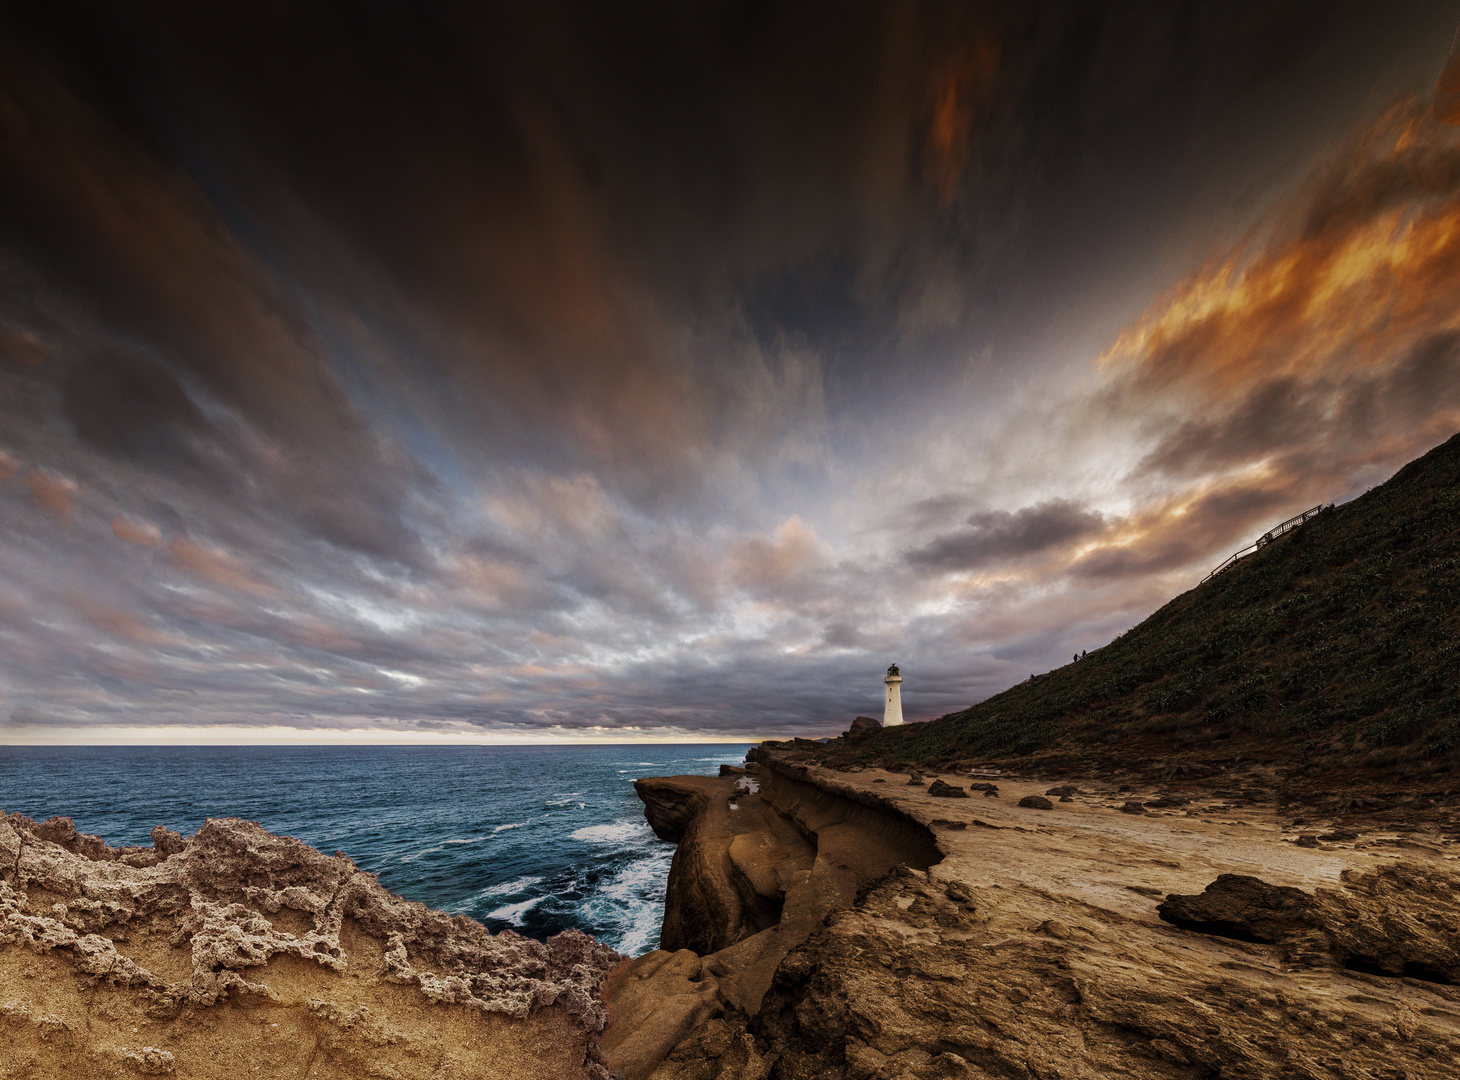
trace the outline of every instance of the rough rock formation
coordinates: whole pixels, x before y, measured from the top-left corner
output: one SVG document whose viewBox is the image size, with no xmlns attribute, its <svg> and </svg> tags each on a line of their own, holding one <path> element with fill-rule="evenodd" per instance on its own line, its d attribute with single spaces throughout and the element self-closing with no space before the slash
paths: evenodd
<svg viewBox="0 0 1460 1080">
<path fill-rule="evenodd" d="M 689 949 L 699 953 L 712 953 L 779 921 L 789 880 L 804 873 L 814 860 L 814 852 L 795 828 L 777 814 L 766 815 L 763 802 L 726 779 L 689 776 L 636 781 L 636 789 L 645 803 L 646 816 L 657 836 L 680 841 L 671 867 L 660 943 L 665 950 Z"/>
<path fill-rule="evenodd" d="M 1319 965 L 1336 963 L 1350 969 L 1392 976 L 1404 976 L 1450 984 L 1460 984 L 1460 876 L 1402 863 L 1367 872 L 1344 870 L 1341 889 L 1317 888 L 1312 895 L 1296 888 L 1272 886 L 1254 877 L 1222 874 L 1198 896 L 1171 895 L 1157 908 L 1162 919 L 1188 929 L 1249 941 L 1279 945 L 1289 961 Z"/>
<path fill-rule="evenodd" d="M 605 1052 L 618 1070 L 637 1080 L 660 1068 L 664 1077 L 677 1076 L 691 1050 L 671 1064 L 660 1064 L 691 1033 L 712 1019 L 756 1011 L 784 954 L 819 930 L 828 913 L 854 904 L 859 890 L 901 863 L 926 866 L 939 856 L 928 831 L 900 814 L 889 812 L 879 795 L 807 781 L 792 768 L 777 770 L 756 769 L 759 791 L 736 795 L 728 778 L 680 777 L 635 781 L 651 825 L 661 836 L 692 812 L 697 814 L 684 830 L 670 871 L 660 949 L 638 958 L 615 976 L 610 993 L 614 1026 L 604 1038 Z"/>
<path fill-rule="evenodd" d="M 794 746 L 753 751 L 765 813 L 795 821 L 827 870 L 878 838 L 921 832 L 936 852 L 903 842 L 911 857 L 851 891 L 820 896 L 815 923 L 789 930 L 799 886 L 786 890 L 782 923 L 705 954 L 689 949 L 640 957 L 609 984 L 616 1026 L 605 1041 L 609 1059 L 631 1080 L 929 1080 L 1006 1078 L 1242 1078 L 1246 1080 L 1449 1080 L 1460 1073 L 1460 882 L 1453 843 L 1437 834 L 1367 835 L 1304 849 L 1282 830 L 1271 802 L 1245 796 L 1259 777 L 1219 776 L 1146 791 L 1082 780 L 1046 809 L 1018 803 L 1049 788 L 1049 779 L 1002 777 L 1004 799 L 988 803 L 941 799 L 880 769 L 844 774 L 820 767 Z M 775 968 L 758 996 L 743 993 L 747 958 Z M 829 813 L 819 822 L 798 809 L 815 789 Z M 709 794 L 702 809 L 712 814 L 725 797 Z"/>
<path fill-rule="evenodd" d="M 112 848 L 60 817 L 41 823 L 13 813 L 0 819 L 0 1077 L 122 1077 L 173 1074 L 198 1078 L 254 1076 L 445 1078 L 606 1078 L 595 1037 L 607 1024 L 599 987 L 619 956 L 585 935 L 569 931 L 544 944 L 506 932 L 494 936 L 478 923 L 397 898 L 342 854 L 334 857 L 240 819 L 211 819 L 190 840 L 159 827 L 152 848 Z"/>
<path fill-rule="evenodd" d="M 1297 888 L 1271 885 L 1251 875 L 1222 874 L 1200 894 L 1187 896 L 1171 894 L 1157 909 L 1162 919 L 1186 929 L 1253 942 L 1275 944 L 1305 935 L 1318 926 L 1313 896 Z"/>
</svg>

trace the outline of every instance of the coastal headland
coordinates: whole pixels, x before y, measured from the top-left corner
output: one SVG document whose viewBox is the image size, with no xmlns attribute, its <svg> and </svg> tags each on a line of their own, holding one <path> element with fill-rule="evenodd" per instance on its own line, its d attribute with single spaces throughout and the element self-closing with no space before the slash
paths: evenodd
<svg viewBox="0 0 1460 1080">
<path fill-rule="evenodd" d="M 1445 1078 L 1455 1076 L 1460 1053 L 1460 880 L 1451 799 L 1393 792 L 1390 800 L 1420 807 L 1401 824 L 1357 812 L 1296 822 L 1279 810 L 1279 773 L 1256 763 L 1182 772 L 1100 770 L 1076 783 L 994 768 L 913 774 L 857 765 L 829 768 L 825 746 L 801 740 L 756 747 L 745 775 L 643 779 L 636 784 L 656 833 L 679 842 L 669 880 L 663 946 L 616 972 L 607 995 L 615 1023 L 603 1040 L 608 1059 L 629 1080 L 744 1080 L 1141 1077 Z"/>
</svg>

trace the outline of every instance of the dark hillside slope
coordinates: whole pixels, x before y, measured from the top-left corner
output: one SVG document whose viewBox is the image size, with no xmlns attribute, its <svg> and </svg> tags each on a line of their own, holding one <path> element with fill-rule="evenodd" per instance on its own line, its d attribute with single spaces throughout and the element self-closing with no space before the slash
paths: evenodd
<svg viewBox="0 0 1460 1080">
<path fill-rule="evenodd" d="M 858 758 L 932 761 L 1033 755 L 1044 760 L 1179 756 L 1184 759 L 1243 756 L 1328 769 L 1373 766 L 1404 772 L 1447 771 L 1460 756 L 1460 439 L 1458 434 L 1350 504 L 1327 511 L 1240 562 L 1215 579 L 1172 600 L 1144 622 L 1087 658 L 930 723 L 890 729 L 847 749 Z"/>
</svg>

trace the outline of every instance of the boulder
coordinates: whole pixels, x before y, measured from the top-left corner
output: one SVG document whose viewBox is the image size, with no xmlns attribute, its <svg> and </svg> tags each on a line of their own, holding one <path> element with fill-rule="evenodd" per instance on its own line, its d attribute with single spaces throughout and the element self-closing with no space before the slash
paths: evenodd
<svg viewBox="0 0 1460 1080">
<path fill-rule="evenodd" d="M 1046 798 L 1036 795 L 1030 795 L 1022 798 L 1017 805 L 1020 807 L 1044 810 L 1049 810 L 1053 808 L 1053 804 Z"/>
<path fill-rule="evenodd" d="M 1079 793 L 1078 786 L 1071 784 L 1053 786 L 1045 792 L 1045 796 L 1053 796 L 1058 797 L 1071 796 Z"/>
<path fill-rule="evenodd" d="M 1293 938 L 1316 925 L 1314 900 L 1311 895 L 1293 887 L 1271 885 L 1258 878 L 1246 875 L 1222 874 L 1199 895 L 1170 895 L 1157 909 L 1161 919 L 1187 929 L 1246 941 L 1271 944 Z"/>
<path fill-rule="evenodd" d="M 1129 814 L 1143 814 L 1147 813 L 1145 808 L 1139 801 L 1127 801 L 1121 808 L 1121 812 Z"/>
<path fill-rule="evenodd" d="M 856 732 L 880 730 L 883 725 L 877 720 L 873 718 L 862 716 L 858 716 L 852 722 L 848 732 Z"/>
<path fill-rule="evenodd" d="M 950 785 L 939 779 L 935 779 L 928 788 L 928 793 L 934 797 L 957 798 L 967 798 L 968 794 L 963 788 Z"/>
</svg>

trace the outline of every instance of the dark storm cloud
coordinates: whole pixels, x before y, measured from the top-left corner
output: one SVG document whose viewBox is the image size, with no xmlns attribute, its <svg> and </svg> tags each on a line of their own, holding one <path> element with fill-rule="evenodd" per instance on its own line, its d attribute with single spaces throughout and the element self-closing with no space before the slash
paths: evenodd
<svg viewBox="0 0 1460 1080">
<path fill-rule="evenodd" d="M 149 442 L 155 452 L 178 424 L 204 435 L 198 405 L 149 350 L 192 379 L 197 394 L 237 416 L 251 445 L 251 478 L 306 525 L 340 545 L 409 559 L 414 543 L 398 518 L 406 484 L 420 480 L 365 427 L 330 375 L 310 330 L 252 253 L 242 248 L 193 184 L 108 127 L 64 86 L 10 46 L 1 85 L 11 129 L 0 150 L 4 205 L 0 227 L 32 276 L 41 275 L 91 314 L 91 325 L 78 336 L 74 321 L 35 378 L 61 377 L 64 410 L 83 438 L 108 442 L 109 451 L 135 457 Z M 59 315 L 46 309 L 47 291 L 18 286 L 9 297 L 18 318 L 56 325 Z M 113 342 L 121 335 L 147 344 L 146 350 Z M 293 468 L 287 459 L 308 458 L 309 468 Z"/>
<path fill-rule="evenodd" d="M 1420 428 L 1437 413 L 1460 412 L 1460 331 L 1446 330 L 1424 335 L 1388 369 L 1354 372 L 1338 378 L 1301 379 L 1289 374 L 1253 385 L 1225 416 L 1199 420 L 1185 420 L 1164 436 L 1139 469 L 1197 476 L 1276 455 L 1285 473 L 1296 475 L 1323 471 L 1341 475 L 1353 466 L 1348 453 L 1363 451 L 1382 431 Z M 1342 461 L 1325 463 L 1324 457 L 1342 452 Z"/>
<path fill-rule="evenodd" d="M 156 466 L 178 465 L 180 457 L 193 457 L 188 444 L 195 439 L 218 439 L 218 433 L 177 381 L 160 363 L 142 353 L 105 346 L 71 366 L 61 379 L 60 415 L 69 423 L 79 438 L 102 453 L 135 459 Z"/>
<path fill-rule="evenodd" d="M 981 511 L 968 516 L 965 529 L 938 537 L 931 543 L 908 554 L 907 561 L 915 566 L 938 570 L 970 570 L 998 561 L 1037 554 L 1097 534 L 1105 529 L 1108 523 L 1104 515 L 1066 500 L 1053 500 L 1013 511 Z"/>
</svg>

